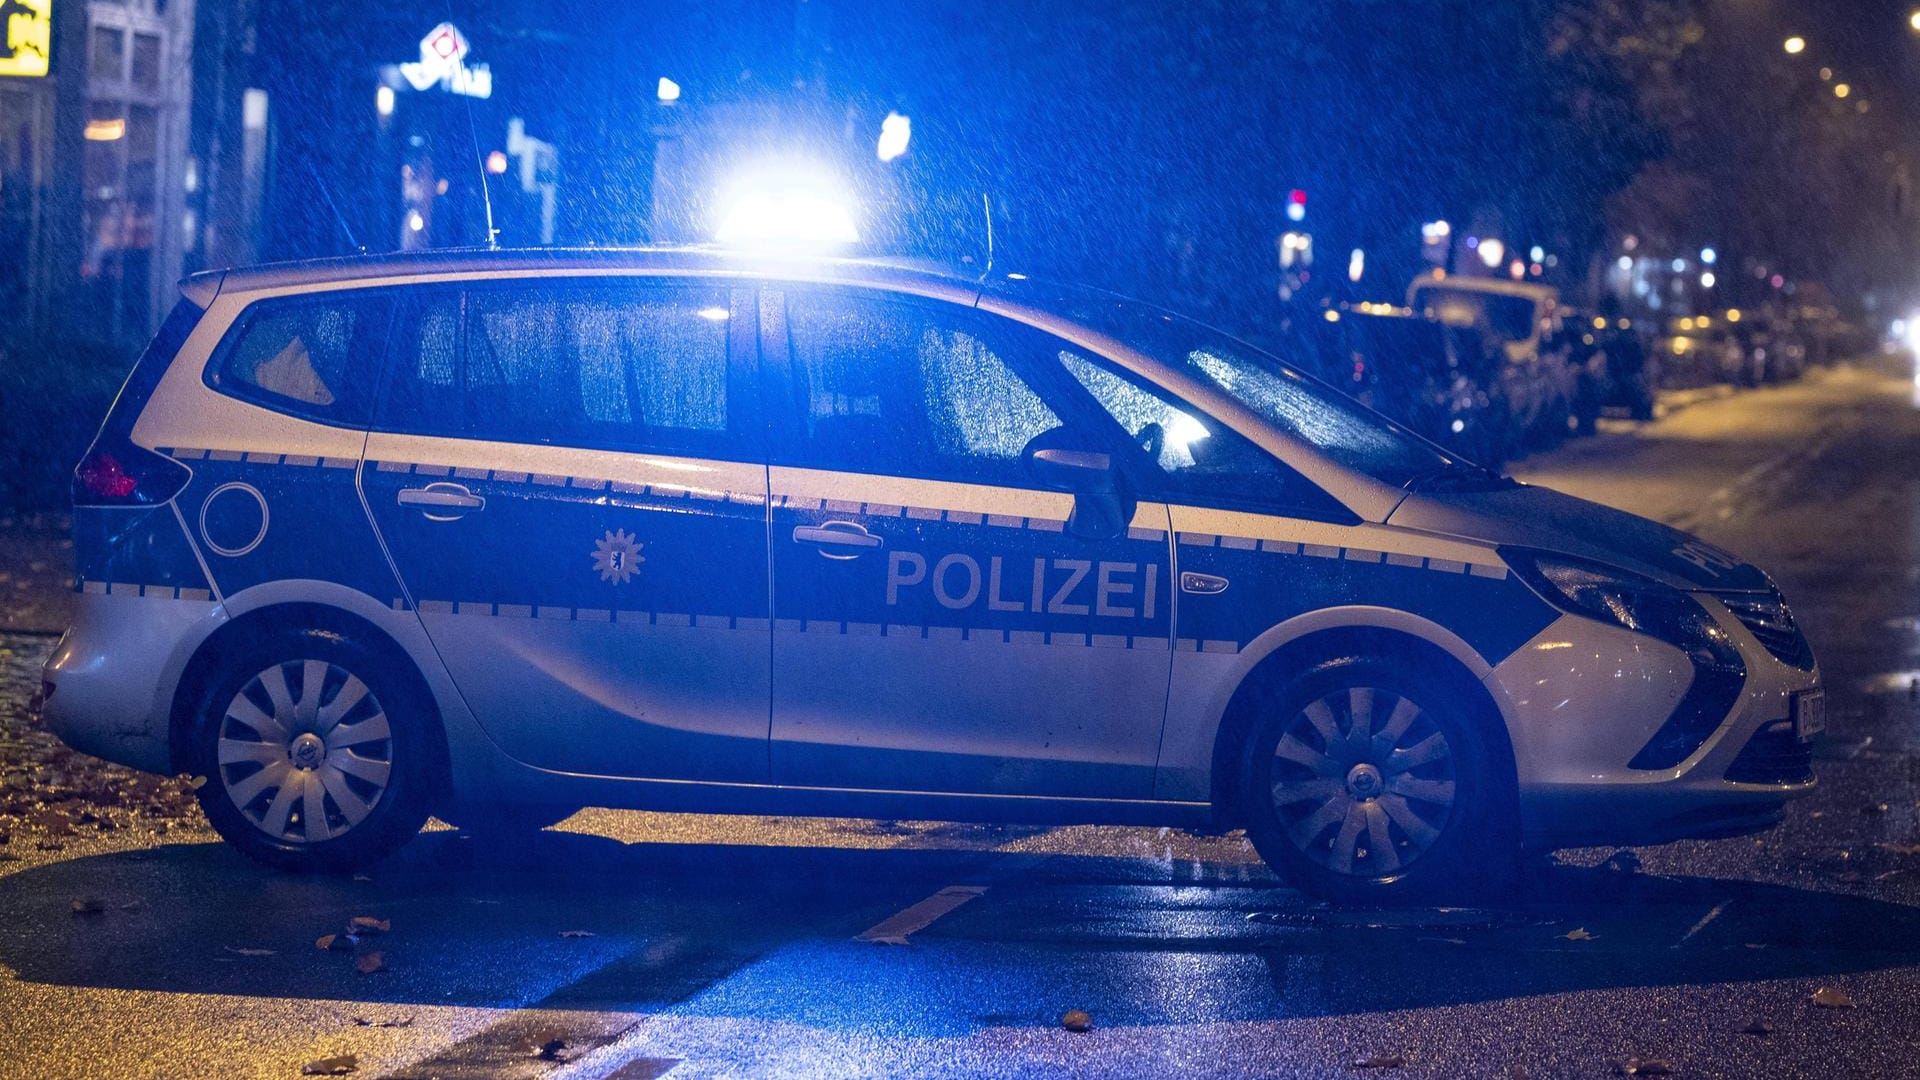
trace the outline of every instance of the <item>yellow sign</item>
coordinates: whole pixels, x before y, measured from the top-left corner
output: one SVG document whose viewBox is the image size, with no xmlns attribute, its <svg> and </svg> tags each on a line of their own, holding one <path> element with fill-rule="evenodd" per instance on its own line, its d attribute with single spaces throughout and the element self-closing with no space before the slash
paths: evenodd
<svg viewBox="0 0 1920 1080">
<path fill-rule="evenodd" d="M 0 76 L 42 77 L 48 74 L 51 32 L 51 11 L 53 0 L 0 0 Z"/>
</svg>

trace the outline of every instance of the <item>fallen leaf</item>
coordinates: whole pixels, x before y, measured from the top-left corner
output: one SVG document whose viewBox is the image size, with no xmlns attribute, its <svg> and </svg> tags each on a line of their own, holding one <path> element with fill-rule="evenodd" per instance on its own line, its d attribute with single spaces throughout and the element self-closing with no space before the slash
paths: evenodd
<svg viewBox="0 0 1920 1080">
<path fill-rule="evenodd" d="M 559 936 L 563 938 L 589 938 L 595 936 L 594 932 L 583 930 L 562 930 Z"/>
<path fill-rule="evenodd" d="M 1365 1058 L 1359 1059 L 1352 1062 L 1352 1066 L 1357 1069 L 1397 1069 L 1403 1067 L 1406 1063 L 1405 1057 L 1401 1055 L 1376 1055 Z"/>
<path fill-rule="evenodd" d="M 326 951 L 334 949 L 339 941 L 340 936 L 335 934 L 325 934 L 316 939 L 315 945 L 319 950 Z"/>
<path fill-rule="evenodd" d="M 1670 1062 L 1662 1059 L 1643 1059 L 1636 1057 L 1630 1057 L 1624 1062 L 1617 1064 L 1615 1068 L 1616 1073 L 1623 1076 L 1673 1076 L 1674 1068 Z"/>
<path fill-rule="evenodd" d="M 542 1043 L 534 1050 L 534 1057 L 540 1060 L 551 1061 L 566 1061 L 565 1053 L 568 1048 L 567 1042 L 560 1038 L 553 1038 Z"/>
<path fill-rule="evenodd" d="M 1856 1004 L 1853 998 L 1843 989 L 1834 986 L 1820 987 L 1813 993 L 1812 1000 L 1816 1006 L 1834 1008 L 1855 1008 Z"/>
<path fill-rule="evenodd" d="M 1616 871 L 1630 874 L 1638 872 L 1641 868 L 1642 862 L 1638 854 L 1629 849 L 1619 849 L 1600 865 Z"/>
<path fill-rule="evenodd" d="M 369 975 L 380 971 L 385 968 L 383 953 L 377 950 L 363 954 L 356 959 L 355 964 L 357 970 L 364 975 Z"/>
<path fill-rule="evenodd" d="M 250 957 L 262 957 L 276 955 L 276 951 L 271 949 L 252 947 L 238 947 L 230 945 L 222 945 L 223 951 L 236 955 Z"/>
<path fill-rule="evenodd" d="M 351 1074 L 357 1070 L 357 1056 L 352 1053 L 339 1056 L 319 1059 L 307 1063 L 302 1069 L 302 1075 L 315 1076 L 335 1076 Z"/>
<path fill-rule="evenodd" d="M 393 1028 L 410 1027 L 413 1021 L 412 1016 L 407 1016 L 385 1019 L 370 1019 L 356 1016 L 350 1019 L 353 1026 L 373 1028 Z"/>
<path fill-rule="evenodd" d="M 1080 1009 L 1069 1009 L 1062 1017 L 1061 1024 L 1068 1031 L 1079 1033 L 1089 1032 L 1093 1026 L 1093 1020 L 1089 1013 Z"/>
<path fill-rule="evenodd" d="M 71 909 L 74 914 L 89 915 L 95 915 L 104 913 L 107 906 L 103 900 L 93 897 L 77 898 L 71 901 Z"/>
<path fill-rule="evenodd" d="M 360 933 L 385 933 L 391 930 L 391 921 L 363 915 L 352 917 L 349 923 L 349 931 Z"/>
<path fill-rule="evenodd" d="M 1564 940 L 1575 941 L 1582 941 L 1595 940 L 1595 935 L 1593 935 L 1583 927 L 1572 930 L 1563 936 Z"/>
<path fill-rule="evenodd" d="M 1890 812 L 1890 805 L 1885 802 L 1880 802 L 1863 807 L 1862 812 L 1868 814 L 1884 814 Z"/>
<path fill-rule="evenodd" d="M 1920 844 L 1875 843 L 1875 847 L 1883 849 L 1895 854 L 1907 856 L 1920 855 Z"/>
<path fill-rule="evenodd" d="M 1755 1020 L 1742 1029 L 1740 1033 L 1760 1037 L 1770 1036 L 1776 1030 L 1773 1026 L 1762 1020 Z"/>
</svg>

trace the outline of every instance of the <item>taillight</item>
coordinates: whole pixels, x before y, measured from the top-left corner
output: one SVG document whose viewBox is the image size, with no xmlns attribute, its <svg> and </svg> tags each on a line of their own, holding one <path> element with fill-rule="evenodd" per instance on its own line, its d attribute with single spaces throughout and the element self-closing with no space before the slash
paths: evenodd
<svg viewBox="0 0 1920 1080">
<path fill-rule="evenodd" d="M 101 438 L 74 469 L 72 497 L 75 506 L 133 506 L 165 503 L 179 493 L 190 478 L 189 470 L 173 460 L 125 440 Z"/>
</svg>

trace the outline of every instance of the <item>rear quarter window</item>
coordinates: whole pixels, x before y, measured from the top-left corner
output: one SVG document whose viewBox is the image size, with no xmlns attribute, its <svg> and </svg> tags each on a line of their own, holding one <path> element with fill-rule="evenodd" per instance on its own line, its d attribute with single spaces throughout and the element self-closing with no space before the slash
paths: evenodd
<svg viewBox="0 0 1920 1080">
<path fill-rule="evenodd" d="M 390 297 L 380 293 L 346 292 L 319 296 L 262 300 L 245 309 L 209 364 L 207 382 L 215 390 L 289 414 L 340 426 L 364 426 L 371 420 L 372 380 L 381 359 L 391 308 Z"/>
</svg>

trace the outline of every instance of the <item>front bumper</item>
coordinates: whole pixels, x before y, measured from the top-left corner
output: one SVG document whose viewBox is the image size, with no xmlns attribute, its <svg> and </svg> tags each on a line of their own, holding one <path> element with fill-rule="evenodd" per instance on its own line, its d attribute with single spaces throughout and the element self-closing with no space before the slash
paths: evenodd
<svg viewBox="0 0 1920 1080">
<path fill-rule="evenodd" d="M 1811 768 L 1799 768 L 1801 748 L 1791 734 L 1791 695 L 1820 684 L 1818 669 L 1803 670 L 1777 660 L 1722 604 L 1702 596 L 1702 601 L 1738 647 L 1746 677 L 1710 733 L 1678 763 L 1666 768 L 1635 768 L 1630 764 L 1682 702 L 1697 674 L 1682 650 L 1642 635 L 1569 614 L 1557 620 L 1490 673 L 1485 683 L 1506 714 L 1515 753 L 1522 829 L 1527 846 L 1544 849 L 1579 845 L 1656 843 L 1685 838 L 1735 835 L 1766 828 L 1780 820 L 1786 801 L 1814 788 Z"/>
<path fill-rule="evenodd" d="M 111 592 L 85 591 L 77 597 L 74 620 L 43 668 L 43 715 L 49 728 L 69 746 L 88 754 L 145 771 L 164 774 L 170 771 L 169 731 L 173 693 L 192 650 L 225 618 L 215 601 L 177 599 L 177 590 L 114 585 Z"/>
</svg>

